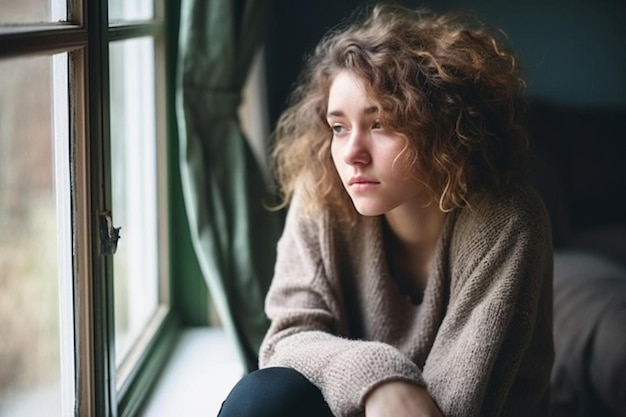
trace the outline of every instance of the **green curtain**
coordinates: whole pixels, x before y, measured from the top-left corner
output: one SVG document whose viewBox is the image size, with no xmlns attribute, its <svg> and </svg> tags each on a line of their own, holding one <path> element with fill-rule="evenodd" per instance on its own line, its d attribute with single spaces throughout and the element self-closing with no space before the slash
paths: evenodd
<svg viewBox="0 0 626 417">
<path fill-rule="evenodd" d="M 268 192 L 262 173 L 240 128 L 237 112 L 241 97 L 240 93 L 252 61 L 262 38 L 269 0 L 182 0 L 181 7 L 176 105 L 180 147 L 181 181 L 193 246 L 216 309 L 226 330 L 236 341 L 245 369 L 249 371 L 257 368 L 257 351 L 268 325 L 263 309 L 264 298 L 271 279 L 275 257 L 275 246 L 280 230 L 279 214 L 266 210 Z"/>
</svg>

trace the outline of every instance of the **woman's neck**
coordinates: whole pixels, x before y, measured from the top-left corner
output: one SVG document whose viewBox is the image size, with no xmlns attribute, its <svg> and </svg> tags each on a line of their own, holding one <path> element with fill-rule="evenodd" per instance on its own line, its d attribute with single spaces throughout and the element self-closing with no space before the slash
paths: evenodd
<svg viewBox="0 0 626 417">
<path fill-rule="evenodd" d="M 384 216 L 388 226 L 396 245 L 400 246 L 411 253 L 413 249 L 418 250 L 423 250 L 434 249 L 441 233 L 446 217 L 446 213 L 440 210 L 437 204 L 432 204 L 426 207 L 419 206 L 415 207 L 405 205 L 388 212 Z"/>
</svg>

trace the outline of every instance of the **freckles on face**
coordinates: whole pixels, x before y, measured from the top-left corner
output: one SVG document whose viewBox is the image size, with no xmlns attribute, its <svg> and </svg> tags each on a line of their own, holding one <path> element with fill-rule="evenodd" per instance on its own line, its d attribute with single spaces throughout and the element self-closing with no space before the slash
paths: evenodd
<svg viewBox="0 0 626 417">
<path fill-rule="evenodd" d="M 410 171 L 410 167 L 405 166 L 402 154 L 406 147 L 406 139 L 396 132 L 385 129 L 382 112 L 378 103 L 373 100 L 368 93 L 366 84 L 358 77 L 346 71 L 341 71 L 334 79 L 329 92 L 327 120 L 333 135 L 331 145 L 331 155 L 338 174 L 357 211 L 364 215 L 377 215 L 384 214 L 398 207 L 415 203 L 424 192 L 424 185 Z"/>
</svg>

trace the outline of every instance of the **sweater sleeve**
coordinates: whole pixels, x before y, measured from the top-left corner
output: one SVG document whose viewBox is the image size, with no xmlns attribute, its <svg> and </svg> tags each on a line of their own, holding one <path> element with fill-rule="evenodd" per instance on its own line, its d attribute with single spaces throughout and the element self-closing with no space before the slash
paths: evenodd
<svg viewBox="0 0 626 417">
<path fill-rule="evenodd" d="M 449 305 L 423 370 L 429 391 L 446 417 L 541 416 L 548 415 L 549 385 L 553 356 L 552 333 L 552 253 L 549 224 L 542 203 L 529 189 L 521 194 L 521 200 L 514 199 L 495 207 L 476 207 L 478 214 L 471 220 L 459 218 L 452 242 L 452 279 Z"/>
<path fill-rule="evenodd" d="M 338 416 L 364 416 L 363 398 L 374 386 L 389 380 L 404 380 L 420 385 L 425 385 L 418 368 L 409 358 L 391 345 L 373 341 L 352 340 L 347 338 L 346 321 L 338 278 L 325 269 L 323 258 L 327 243 L 327 233 L 322 229 L 328 226 L 325 219 L 305 220 L 299 216 L 297 208 L 293 204 L 288 214 L 284 232 L 279 242 L 275 274 L 266 301 L 266 312 L 271 321 L 271 326 L 260 349 L 260 367 L 281 366 L 295 369 L 320 388 L 333 413 Z"/>
</svg>

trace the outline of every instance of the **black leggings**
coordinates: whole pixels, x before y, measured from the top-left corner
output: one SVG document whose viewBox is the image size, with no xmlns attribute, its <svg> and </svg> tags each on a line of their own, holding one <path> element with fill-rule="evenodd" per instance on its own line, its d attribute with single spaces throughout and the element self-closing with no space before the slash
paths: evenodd
<svg viewBox="0 0 626 417">
<path fill-rule="evenodd" d="M 332 413 L 324 400 L 320 390 L 306 379 L 303 375 L 290 368 L 275 367 L 258 370 L 244 376 L 234 387 L 222 405 L 218 417 L 333 417 Z"/>
</svg>

